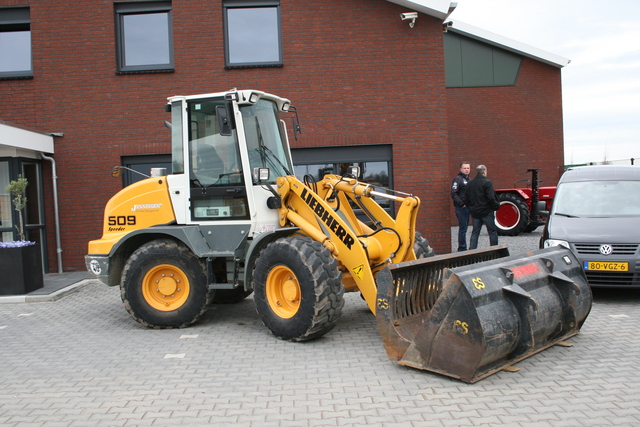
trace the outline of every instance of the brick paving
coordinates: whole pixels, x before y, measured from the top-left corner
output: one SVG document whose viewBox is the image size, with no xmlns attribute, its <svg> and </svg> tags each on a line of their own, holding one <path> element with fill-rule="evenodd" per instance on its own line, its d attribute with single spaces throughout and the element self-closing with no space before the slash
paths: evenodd
<svg viewBox="0 0 640 427">
<path fill-rule="evenodd" d="M 520 372 L 500 372 L 472 385 L 434 374 L 403 367 L 387 359 L 374 317 L 357 294 L 347 294 L 344 313 L 337 327 L 325 337 L 308 343 L 290 343 L 275 339 L 261 323 L 251 297 L 237 305 L 213 305 L 201 322 L 181 330 L 150 330 L 136 323 L 123 308 L 118 289 L 92 282 L 55 301 L 0 304 L 0 426 L 165 426 L 169 425 L 308 426 L 462 426 L 605 426 L 640 425 L 639 385 L 640 333 L 634 322 L 640 318 L 640 291 L 595 291 L 594 306 L 580 334 L 570 339 L 574 347 L 553 347 L 519 363 Z"/>
</svg>

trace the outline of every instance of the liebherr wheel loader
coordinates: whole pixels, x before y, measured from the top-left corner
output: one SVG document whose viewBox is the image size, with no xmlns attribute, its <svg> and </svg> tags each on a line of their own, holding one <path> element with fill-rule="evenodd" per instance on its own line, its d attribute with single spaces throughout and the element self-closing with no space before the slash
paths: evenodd
<svg viewBox="0 0 640 427">
<path fill-rule="evenodd" d="M 436 372 L 472 383 L 577 333 L 590 311 L 592 296 L 580 265 L 570 251 L 559 247 L 532 252 L 524 256 L 509 256 L 506 245 L 464 253 L 434 256 L 428 242 L 416 232 L 416 217 L 420 203 L 418 197 L 360 182 L 357 167 L 350 174 L 295 178 L 285 123 L 279 117 L 291 109 L 289 100 L 259 91 L 234 89 L 227 92 L 168 98 L 167 110 L 171 112 L 172 174 L 157 173 L 118 192 L 105 206 L 102 238 L 89 242 L 86 268 L 108 286 L 119 286 L 125 307 L 135 320 L 151 328 L 183 328 L 197 321 L 213 302 L 240 302 L 253 292 L 256 308 L 264 324 L 279 339 L 294 341 L 310 340 L 328 333 L 337 323 L 344 305 L 343 292 L 359 291 L 377 320 L 389 358 L 407 366 Z M 395 216 L 388 213 L 378 201 L 390 199 L 396 208 Z"/>
</svg>

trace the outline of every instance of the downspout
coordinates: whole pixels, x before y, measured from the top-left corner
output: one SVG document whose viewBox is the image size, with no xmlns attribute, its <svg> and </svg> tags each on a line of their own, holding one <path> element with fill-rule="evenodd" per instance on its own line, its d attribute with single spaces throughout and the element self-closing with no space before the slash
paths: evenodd
<svg viewBox="0 0 640 427">
<path fill-rule="evenodd" d="M 40 153 L 41 157 L 47 161 L 51 162 L 52 166 L 52 180 L 53 188 L 54 210 L 55 221 L 56 235 L 56 241 L 57 249 L 56 249 L 58 265 L 58 273 L 63 273 L 62 256 L 61 242 L 60 235 L 60 225 L 58 205 L 57 180 L 56 164 L 54 159 L 48 156 L 43 153 Z"/>
</svg>

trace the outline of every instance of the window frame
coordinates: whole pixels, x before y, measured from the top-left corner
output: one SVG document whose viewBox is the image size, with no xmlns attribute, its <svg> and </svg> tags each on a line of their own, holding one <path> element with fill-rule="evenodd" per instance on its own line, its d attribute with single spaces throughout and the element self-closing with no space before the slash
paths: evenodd
<svg viewBox="0 0 640 427">
<path fill-rule="evenodd" d="M 0 33 L 10 32 L 25 31 L 29 32 L 29 70 L 0 71 L 0 80 L 7 79 L 33 78 L 33 59 L 32 40 L 30 16 L 30 7 L 4 7 L 0 9 Z"/>
<path fill-rule="evenodd" d="M 222 5 L 223 9 L 224 52 L 226 69 L 245 68 L 276 67 L 281 67 L 284 65 L 283 52 L 282 24 L 281 13 L 281 6 L 279 0 L 224 0 Z M 276 16 L 278 48 L 278 60 L 274 61 L 264 61 L 260 62 L 256 61 L 238 63 L 230 61 L 230 41 L 229 32 L 230 28 L 229 24 L 228 13 L 229 9 L 240 9 L 242 8 L 246 9 L 253 8 L 257 9 L 262 8 L 276 8 Z"/>
<path fill-rule="evenodd" d="M 172 5 L 171 1 L 154 1 L 150 2 L 114 2 L 116 42 L 116 50 L 117 74 L 145 73 L 146 72 L 173 72 L 175 68 L 174 53 L 174 44 L 172 18 Z M 169 62 L 161 64 L 125 65 L 125 61 L 126 45 L 125 46 L 124 32 L 125 28 L 123 20 L 125 16 L 152 14 L 154 13 L 166 13 L 168 22 L 168 38 Z"/>
</svg>

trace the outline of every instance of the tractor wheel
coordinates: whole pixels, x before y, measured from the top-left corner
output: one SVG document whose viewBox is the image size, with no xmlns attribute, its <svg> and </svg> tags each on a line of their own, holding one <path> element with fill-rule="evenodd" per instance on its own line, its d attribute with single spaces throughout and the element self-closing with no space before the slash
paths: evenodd
<svg viewBox="0 0 640 427">
<path fill-rule="evenodd" d="M 435 256 L 435 251 L 431 248 L 427 239 L 422 237 L 420 233 L 416 231 L 415 235 L 414 250 L 417 259 Z"/>
<path fill-rule="evenodd" d="M 121 296 L 127 310 L 135 320 L 148 327 L 159 329 L 181 328 L 193 324 L 205 313 L 211 301 L 213 291 L 208 290 L 204 265 L 187 247 L 172 240 L 164 239 L 149 242 L 137 249 L 126 262 L 120 284 Z"/>
<path fill-rule="evenodd" d="M 499 195 L 500 207 L 496 214 L 496 223 L 498 234 L 505 236 L 517 236 L 526 228 L 529 223 L 530 215 L 528 207 L 522 198 L 510 193 L 503 193 Z"/>
<path fill-rule="evenodd" d="M 234 304 L 242 302 L 247 297 L 252 294 L 253 290 L 245 291 L 243 286 L 232 290 L 228 289 L 220 289 L 216 290 L 213 299 L 212 304 Z"/>
<path fill-rule="evenodd" d="M 267 245 L 256 261 L 253 278 L 254 297 L 257 311 L 266 327 L 278 338 L 290 341 L 306 341 L 320 337 L 334 328 L 342 312 L 344 304 L 343 296 L 344 292 L 337 261 L 331 255 L 329 251 L 318 242 L 306 237 L 288 237 L 279 239 Z"/>
</svg>

